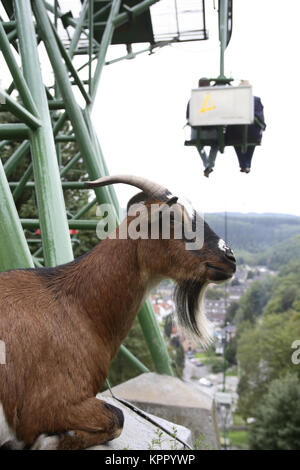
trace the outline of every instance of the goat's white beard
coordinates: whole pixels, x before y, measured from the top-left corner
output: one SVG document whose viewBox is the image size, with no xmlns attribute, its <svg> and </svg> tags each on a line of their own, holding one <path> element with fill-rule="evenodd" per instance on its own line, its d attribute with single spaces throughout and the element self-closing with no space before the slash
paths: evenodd
<svg viewBox="0 0 300 470">
<path fill-rule="evenodd" d="M 197 307 L 197 311 L 195 316 L 196 322 L 198 329 L 201 334 L 200 341 L 203 347 L 207 348 L 211 344 L 213 340 L 213 328 L 212 324 L 206 316 L 204 303 L 205 293 L 209 283 L 205 283 L 201 289 L 198 296 Z"/>
<path fill-rule="evenodd" d="M 198 341 L 200 340 L 201 344 L 206 350 L 213 341 L 213 326 L 207 317 L 205 313 L 205 308 L 204 303 L 205 293 L 207 289 L 209 283 L 205 283 L 200 290 L 198 295 L 197 306 L 195 317 L 196 322 L 197 326 L 200 336 L 197 335 L 188 329 L 187 333 L 193 340 Z M 188 301 L 186 301 L 186 306 L 187 312 L 189 312 Z"/>
<path fill-rule="evenodd" d="M 192 280 L 185 280 L 175 286 L 174 296 L 176 304 L 176 309 L 179 322 L 184 329 L 189 337 L 196 342 L 200 341 L 203 347 L 207 347 L 212 341 L 212 326 L 206 316 L 204 310 L 204 298 L 206 289 L 208 285 L 208 282 L 204 282 Z"/>
</svg>

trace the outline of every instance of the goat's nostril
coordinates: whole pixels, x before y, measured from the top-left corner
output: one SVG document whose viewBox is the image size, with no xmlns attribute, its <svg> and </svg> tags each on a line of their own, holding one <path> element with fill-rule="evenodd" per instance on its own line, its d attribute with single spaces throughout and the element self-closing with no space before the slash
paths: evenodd
<svg viewBox="0 0 300 470">
<path fill-rule="evenodd" d="M 233 262 L 236 262 L 236 260 L 232 250 L 229 248 L 227 248 L 225 252 L 225 254 L 228 259 Z"/>
</svg>

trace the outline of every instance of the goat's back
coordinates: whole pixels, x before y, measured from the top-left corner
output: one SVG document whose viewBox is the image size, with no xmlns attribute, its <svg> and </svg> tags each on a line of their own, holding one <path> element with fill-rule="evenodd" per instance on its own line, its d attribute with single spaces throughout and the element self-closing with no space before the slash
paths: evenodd
<svg viewBox="0 0 300 470">
<path fill-rule="evenodd" d="M 41 429 L 45 433 L 45 425 L 50 433 L 55 414 L 66 408 L 67 403 L 80 401 L 89 396 L 94 396 L 99 390 L 106 376 L 109 359 L 91 321 L 71 299 L 65 297 L 61 299 L 46 288 L 37 270 L 16 270 L 0 273 L 0 340 L 4 341 L 6 349 L 6 364 L 0 365 L 0 401 L 3 405 L 6 417 L 11 427 L 17 431 L 19 438 L 28 442 L 38 435 Z"/>
</svg>

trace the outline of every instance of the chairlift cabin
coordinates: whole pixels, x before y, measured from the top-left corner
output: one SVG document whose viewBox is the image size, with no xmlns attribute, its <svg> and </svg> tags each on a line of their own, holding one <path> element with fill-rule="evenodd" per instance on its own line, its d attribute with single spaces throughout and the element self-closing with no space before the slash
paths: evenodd
<svg viewBox="0 0 300 470">
<path fill-rule="evenodd" d="M 205 146 L 210 146 L 218 144 L 219 150 L 223 153 L 225 146 L 241 146 L 245 148 L 249 145 L 259 145 L 260 143 L 255 133 L 248 132 L 248 126 L 255 122 L 254 109 L 254 99 L 251 85 L 234 86 L 226 85 L 217 85 L 210 87 L 202 87 L 192 90 L 189 103 L 188 116 L 188 123 L 192 129 L 191 140 L 187 141 L 185 145 L 191 145 L 201 148 Z"/>
<path fill-rule="evenodd" d="M 218 150 L 223 154 L 225 146 L 241 146 L 244 153 L 248 146 L 253 146 L 260 145 L 261 137 L 257 132 L 253 132 L 253 128 L 252 124 L 258 124 L 261 128 L 265 128 L 254 115 L 254 99 L 251 86 L 246 82 L 243 85 L 235 86 L 230 85 L 234 78 L 227 78 L 224 74 L 224 58 L 225 50 L 229 43 L 232 31 L 232 0 L 226 0 L 224 1 L 219 1 L 219 28 L 220 50 L 220 75 L 216 78 L 209 79 L 205 78 L 200 79 L 199 84 L 199 88 L 192 90 L 187 112 L 187 121 L 192 130 L 190 140 L 185 141 L 185 145 L 190 146 L 196 146 L 199 151 L 206 146 L 218 146 Z M 208 86 L 201 86 L 201 82 L 207 82 Z"/>
</svg>

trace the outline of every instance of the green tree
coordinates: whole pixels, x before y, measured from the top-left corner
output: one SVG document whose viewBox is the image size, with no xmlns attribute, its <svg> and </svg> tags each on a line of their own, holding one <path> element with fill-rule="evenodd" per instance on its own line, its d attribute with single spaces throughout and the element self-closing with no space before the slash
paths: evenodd
<svg viewBox="0 0 300 470">
<path fill-rule="evenodd" d="M 288 238 L 285 240 L 272 246 L 268 249 L 256 257 L 256 263 L 267 266 L 275 271 L 279 270 L 284 266 L 291 262 L 295 262 L 296 260 L 300 260 L 300 234 L 294 234 L 295 236 Z"/>
<path fill-rule="evenodd" d="M 273 279 L 271 276 L 267 276 L 263 281 L 254 281 L 251 285 L 247 290 L 240 300 L 238 309 L 235 314 L 235 323 L 240 323 L 246 321 L 250 321 L 253 325 L 257 318 L 261 316 L 263 312 L 265 307 L 272 295 Z"/>
<path fill-rule="evenodd" d="M 228 323 L 234 323 L 236 314 L 239 308 L 239 302 L 233 301 L 229 306 L 226 312 L 225 322 L 225 326 Z"/>
<path fill-rule="evenodd" d="M 291 357 L 293 352 L 291 346 L 295 339 L 300 338 L 300 312 L 292 310 L 280 315 L 274 314 L 265 316 L 252 328 L 247 327 L 242 329 L 238 336 L 237 355 L 240 368 L 240 379 L 238 387 L 239 400 L 238 405 L 239 413 L 245 418 L 251 416 L 256 405 L 267 391 L 271 381 L 283 376 L 289 372 L 296 374 L 300 377 L 300 368 L 292 363 Z"/>
<path fill-rule="evenodd" d="M 299 450 L 300 434 L 300 379 L 294 374 L 287 374 L 284 378 L 278 379 L 271 382 L 267 393 L 260 404 L 256 408 L 254 414 L 255 422 L 250 426 L 249 437 L 249 445 L 252 450 Z"/>
<path fill-rule="evenodd" d="M 226 346 L 225 349 L 225 353 L 224 353 L 226 361 L 228 362 L 229 366 L 232 366 L 237 364 L 237 359 L 236 355 L 237 353 L 237 339 L 236 337 L 232 337 L 229 342 Z"/>
<path fill-rule="evenodd" d="M 281 269 L 277 278 L 274 282 L 273 289 L 273 294 L 265 309 L 264 313 L 265 315 L 277 313 L 278 314 L 285 312 L 291 308 L 300 311 L 298 306 L 300 301 L 300 261 L 287 264 Z"/>
</svg>

